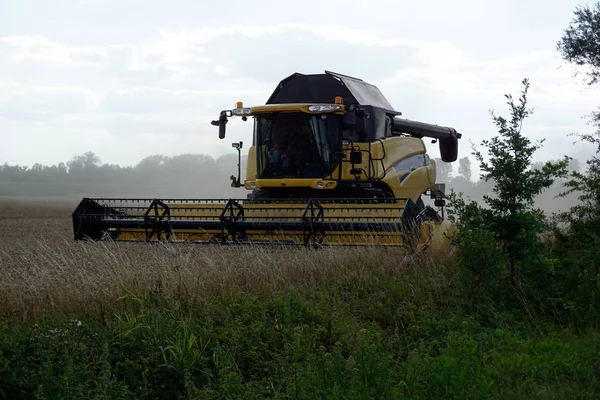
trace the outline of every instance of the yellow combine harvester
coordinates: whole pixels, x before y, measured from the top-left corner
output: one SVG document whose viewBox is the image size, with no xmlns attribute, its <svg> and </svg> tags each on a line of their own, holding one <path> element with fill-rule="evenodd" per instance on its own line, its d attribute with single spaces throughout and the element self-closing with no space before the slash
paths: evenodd
<svg viewBox="0 0 600 400">
<path fill-rule="evenodd" d="M 322 74 L 307 75 L 296 73 L 282 80 L 264 105 L 245 107 L 241 101 L 231 110 L 222 111 L 218 120 L 211 123 L 219 128 L 219 138 L 225 139 L 227 121 L 236 117 L 253 121 L 252 143 L 248 150 L 246 179 L 241 183 L 240 168 L 242 142 L 232 144 L 238 150 L 238 177 L 231 177 L 233 187 L 243 187 L 250 192 L 245 199 L 96 199 L 84 198 L 73 213 L 75 240 L 176 241 L 229 244 L 254 243 L 283 243 L 313 245 L 348 245 L 371 244 L 420 247 L 433 243 L 444 244 L 443 232 L 450 226 L 444 219 L 443 185 L 436 185 L 436 165 L 428 156 L 423 138 L 428 137 L 438 142 L 442 161 L 451 163 L 457 159 L 459 134 L 454 129 L 400 118 L 401 112 L 395 111 L 377 87 L 356 78 L 326 71 Z M 424 204 L 424 195 L 430 196 L 438 210 Z"/>
</svg>

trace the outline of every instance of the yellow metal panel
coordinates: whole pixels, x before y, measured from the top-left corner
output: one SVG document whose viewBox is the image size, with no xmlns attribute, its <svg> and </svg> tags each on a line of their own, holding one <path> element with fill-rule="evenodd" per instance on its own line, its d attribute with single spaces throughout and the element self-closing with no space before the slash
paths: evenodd
<svg viewBox="0 0 600 400">
<path fill-rule="evenodd" d="M 339 202 L 341 203 L 325 203 L 321 204 L 327 217 L 349 222 L 356 221 L 365 221 L 365 219 L 374 218 L 383 222 L 399 222 L 405 203 L 395 204 L 377 204 L 376 207 L 368 204 Z M 244 217 L 250 219 L 257 217 L 267 217 L 279 221 L 296 219 L 302 216 L 306 208 L 306 204 L 302 202 L 296 203 L 280 202 L 282 203 L 270 203 L 266 205 L 261 203 L 243 203 Z M 170 217 L 201 217 L 218 220 L 225 203 L 216 202 L 214 203 L 166 203 L 170 211 Z"/>
<path fill-rule="evenodd" d="M 372 156 L 371 167 L 373 178 L 380 179 L 392 189 L 396 198 L 410 198 L 416 201 L 420 195 L 435 184 L 435 171 L 430 167 L 424 168 L 419 172 L 406 184 L 400 184 L 400 177 L 408 171 L 397 171 L 392 167 L 402 159 L 419 154 L 426 154 L 426 149 L 424 143 L 421 139 L 408 137 L 394 137 L 371 143 L 371 152 Z M 345 162 L 336 168 L 329 178 L 337 180 L 340 169 L 342 170 L 341 179 L 346 180 L 355 180 L 354 175 L 350 174 L 352 164 Z M 353 166 L 369 172 L 369 158 L 367 152 L 363 152 L 363 162 Z M 369 143 L 354 143 L 354 147 L 364 151 L 369 149 Z M 362 173 L 360 181 L 368 181 L 369 177 Z M 347 150 L 347 159 L 351 151 Z M 378 158 L 383 160 L 378 162 Z"/>
<path fill-rule="evenodd" d="M 246 177 L 246 181 L 254 181 L 256 178 L 256 146 L 252 146 L 248 148 L 247 160 Z"/>
<path fill-rule="evenodd" d="M 370 148 L 373 159 L 381 159 L 385 155 L 383 162 L 375 160 L 370 164 L 375 178 L 380 178 L 389 172 L 393 165 L 405 158 L 417 154 L 423 154 L 427 151 L 422 140 L 418 138 L 400 137 L 390 137 L 381 141 L 372 142 Z M 344 162 L 333 171 L 329 178 L 337 179 L 341 167 L 342 171 L 342 180 L 355 180 L 354 175 L 350 174 L 353 165 L 348 162 Z M 361 168 L 368 172 L 369 168 L 369 159 L 367 151 L 370 143 L 356 142 L 353 147 L 363 151 L 363 162 L 360 164 L 355 164 L 354 168 Z M 367 181 L 368 177 L 363 174 L 360 180 Z M 349 159 L 350 149 L 347 149 L 347 159 Z"/>
<path fill-rule="evenodd" d="M 435 159 L 430 159 L 431 167 L 429 170 L 429 180 L 431 188 L 434 188 L 435 186 L 436 181 L 437 177 L 437 166 L 434 160 Z"/>
<path fill-rule="evenodd" d="M 400 160 L 413 155 L 426 153 L 426 148 L 422 139 L 409 137 L 393 137 L 383 140 L 385 148 L 385 160 L 384 164 L 387 171 Z M 375 143 L 378 145 L 374 147 L 373 156 L 375 158 L 381 158 L 384 154 L 384 150 L 381 145 L 381 143 Z"/>
<path fill-rule="evenodd" d="M 398 181 L 399 185 L 397 186 L 397 190 L 403 193 L 406 193 L 406 197 L 408 197 L 415 201 L 419 198 L 419 196 L 431 186 L 429 180 L 429 172 L 430 167 L 425 167 L 419 168 L 409 174 L 401 183 Z"/>
<path fill-rule="evenodd" d="M 402 214 L 405 203 L 395 204 L 379 204 L 378 205 L 342 203 L 322 204 L 324 214 L 329 222 L 355 222 L 376 221 L 384 223 L 389 222 L 399 222 Z M 258 204 L 244 203 L 244 220 L 256 220 L 286 222 L 299 221 L 306 209 L 306 203 L 282 203 Z M 352 245 L 403 245 L 403 235 L 401 231 L 381 232 L 327 231 L 323 244 Z M 168 218 L 173 220 L 199 218 L 218 221 L 225 204 L 221 202 L 209 203 L 165 203 L 169 208 L 170 213 Z M 247 239 L 254 241 L 267 241 L 303 243 L 305 233 L 301 231 L 285 232 L 266 228 L 245 231 Z M 172 231 L 169 240 L 180 241 L 202 241 L 217 240 L 222 231 L 218 228 L 205 230 L 195 229 L 179 229 Z M 119 230 L 117 240 L 145 240 L 146 232 L 142 229 L 127 228 Z M 152 212 L 150 216 L 158 215 Z"/>
</svg>

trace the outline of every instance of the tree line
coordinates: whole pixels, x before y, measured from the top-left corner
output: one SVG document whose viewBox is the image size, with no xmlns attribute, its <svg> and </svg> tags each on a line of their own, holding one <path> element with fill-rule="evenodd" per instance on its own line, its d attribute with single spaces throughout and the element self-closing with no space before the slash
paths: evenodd
<svg viewBox="0 0 600 400">
<path fill-rule="evenodd" d="M 99 156 L 92 152 L 87 152 L 68 161 L 49 166 L 38 163 L 31 166 L 10 165 L 6 163 L 0 166 L 0 195 L 9 196 L 29 195 L 42 196 L 88 195 L 101 196 L 105 195 L 116 196 L 202 196 L 232 195 L 229 176 L 237 173 L 237 154 L 227 155 L 217 158 L 201 154 L 183 154 L 176 156 L 152 155 L 131 166 L 125 166 L 103 163 Z M 245 159 L 242 159 L 242 168 L 245 169 Z"/>
<path fill-rule="evenodd" d="M 201 196 L 220 197 L 244 197 L 243 189 L 231 189 L 229 176 L 237 174 L 237 154 L 230 154 L 216 158 L 201 154 L 183 154 L 176 156 L 152 155 L 131 166 L 125 166 L 103 163 L 100 157 L 93 152 L 87 152 L 69 161 L 51 165 L 34 164 L 30 166 L 10 165 L 6 163 L 0 166 L 0 195 L 9 196 L 18 196 L 22 195 L 43 196 L 87 195 L 94 196 L 156 196 L 197 197 Z M 464 193 L 473 199 L 482 200 L 483 196 L 491 191 L 493 183 L 473 176 L 471 158 L 466 156 L 453 163 L 445 163 L 439 158 L 434 158 L 437 168 L 437 182 L 446 184 L 446 189 Z M 556 199 L 562 183 L 558 182 L 549 193 L 543 194 L 540 198 L 542 208 L 555 210 L 563 201 Z M 571 171 L 579 171 L 579 163 L 574 159 L 570 165 Z M 244 179 L 246 160 L 245 155 L 242 159 L 242 179 Z M 544 163 L 535 163 L 532 168 L 540 168 Z"/>
</svg>

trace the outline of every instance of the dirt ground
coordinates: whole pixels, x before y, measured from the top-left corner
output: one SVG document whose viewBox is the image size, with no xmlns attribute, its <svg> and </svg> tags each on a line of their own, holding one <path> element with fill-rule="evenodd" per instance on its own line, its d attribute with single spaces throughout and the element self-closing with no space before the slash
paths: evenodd
<svg viewBox="0 0 600 400">
<path fill-rule="evenodd" d="M 26 198 L 0 197 L 0 248 L 9 245 L 15 241 L 21 242 L 26 239 L 37 238 L 51 239 L 56 237 L 67 238 L 72 237 L 72 225 L 71 214 L 77 205 L 77 201 L 69 200 L 61 200 L 45 198 Z"/>
</svg>

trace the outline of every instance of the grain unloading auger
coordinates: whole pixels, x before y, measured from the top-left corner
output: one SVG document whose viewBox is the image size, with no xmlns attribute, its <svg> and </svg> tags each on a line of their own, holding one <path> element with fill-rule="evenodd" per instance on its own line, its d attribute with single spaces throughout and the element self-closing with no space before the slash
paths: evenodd
<svg viewBox="0 0 600 400">
<path fill-rule="evenodd" d="M 244 121 L 253 120 L 252 142 L 249 147 L 245 181 L 241 182 L 240 169 L 242 142 L 232 144 L 238 150 L 238 176 L 231 176 L 232 187 L 243 187 L 251 192 L 243 199 L 83 199 L 72 215 L 75 240 L 153 241 L 159 240 L 230 244 L 235 243 L 326 244 L 345 245 L 375 244 L 391 246 L 423 247 L 429 245 L 447 245 L 442 233 L 452 226 L 444 218 L 443 185 L 436 185 L 435 162 L 428 157 L 423 138 L 428 137 L 439 143 L 441 158 L 445 163 L 457 160 L 459 134 L 454 129 L 400 118 L 401 113 L 394 110 L 377 87 L 358 79 L 327 71 L 316 75 L 293 74 L 281 81 L 264 106 L 245 107 L 239 101 L 234 109 L 222 111 L 213 125 L 218 126 L 220 139 L 224 139 L 229 118 L 239 117 Z M 435 208 L 425 205 L 422 198 L 428 194 L 434 200 Z"/>
</svg>

